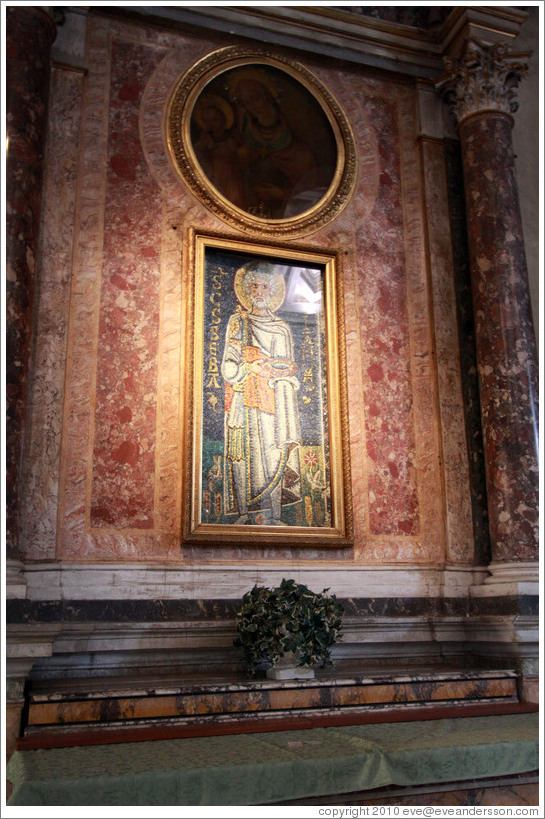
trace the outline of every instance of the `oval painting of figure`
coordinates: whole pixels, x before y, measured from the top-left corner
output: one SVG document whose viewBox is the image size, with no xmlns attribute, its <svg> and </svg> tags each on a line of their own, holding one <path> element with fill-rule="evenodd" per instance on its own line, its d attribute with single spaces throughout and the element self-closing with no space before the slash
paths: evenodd
<svg viewBox="0 0 545 819">
<path fill-rule="evenodd" d="M 352 146 L 350 129 L 335 101 L 316 79 L 270 58 L 250 61 L 240 60 L 220 61 L 220 65 L 204 73 L 193 85 L 186 79 L 185 98 L 178 88 L 169 118 L 170 142 L 179 170 L 214 212 L 240 224 L 272 229 L 283 225 L 288 233 L 292 222 L 300 227 L 306 218 L 328 209 L 332 211 L 311 229 L 316 229 L 344 206 L 344 198 L 337 196 L 333 207 L 331 202 L 341 186 L 348 196 L 354 176 L 354 161 L 347 167 L 347 145 Z"/>
<path fill-rule="evenodd" d="M 300 215 L 314 206 L 325 196 L 335 176 L 337 161 L 337 149 L 333 130 L 321 106 L 308 90 L 287 73 L 266 65 L 253 64 L 239 67 L 223 73 L 209 83 L 198 96 L 191 116 L 191 143 L 199 164 L 210 182 L 231 204 L 254 216 L 269 219 L 285 219 Z"/>
</svg>

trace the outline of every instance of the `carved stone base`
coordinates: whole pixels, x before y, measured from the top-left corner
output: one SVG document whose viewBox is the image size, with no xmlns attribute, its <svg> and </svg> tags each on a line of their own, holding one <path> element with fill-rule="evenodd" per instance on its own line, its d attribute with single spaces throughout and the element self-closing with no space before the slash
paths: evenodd
<svg viewBox="0 0 545 819">
<path fill-rule="evenodd" d="M 482 586 L 472 586 L 470 592 L 473 597 L 487 597 L 511 595 L 539 595 L 539 563 L 532 561 L 511 561 L 509 562 L 492 562 L 488 567 L 490 574 L 484 581 Z"/>
</svg>

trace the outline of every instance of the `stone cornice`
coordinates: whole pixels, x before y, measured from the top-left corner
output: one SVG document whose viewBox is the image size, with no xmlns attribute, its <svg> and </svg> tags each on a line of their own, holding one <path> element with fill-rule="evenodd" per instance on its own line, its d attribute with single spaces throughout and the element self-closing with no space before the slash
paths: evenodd
<svg viewBox="0 0 545 819">
<path fill-rule="evenodd" d="M 379 68 L 414 77 L 435 78 L 442 73 L 443 55 L 461 55 L 469 38 L 477 38 L 485 44 L 512 43 L 528 13 L 511 7 L 455 7 L 442 26 L 428 30 L 386 21 L 332 7 L 219 6 L 207 5 L 197 7 L 165 6 L 89 7 L 90 13 L 110 15 L 171 29 L 185 28 L 189 25 L 205 31 L 213 31 L 297 50 L 317 56 L 333 57 L 347 62 Z"/>
<path fill-rule="evenodd" d="M 518 35 L 520 27 L 529 14 L 519 8 L 503 7 L 468 7 L 459 6 L 454 9 L 445 22 L 441 34 L 441 50 L 443 55 L 458 58 L 462 57 L 470 41 L 478 42 L 485 46 L 492 46 L 501 42 L 510 46 Z"/>
</svg>

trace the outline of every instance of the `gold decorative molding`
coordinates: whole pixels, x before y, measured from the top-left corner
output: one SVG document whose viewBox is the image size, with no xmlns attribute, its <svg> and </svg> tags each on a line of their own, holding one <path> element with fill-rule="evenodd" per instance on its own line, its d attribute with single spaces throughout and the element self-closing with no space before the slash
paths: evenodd
<svg viewBox="0 0 545 819">
<path fill-rule="evenodd" d="M 191 285 L 188 289 L 186 307 L 189 324 L 185 352 L 185 363 L 190 362 L 185 388 L 185 403 L 186 418 L 184 444 L 183 507 L 182 545 L 221 546 L 232 545 L 348 548 L 353 546 L 354 530 L 350 473 L 350 455 L 343 289 L 340 267 L 340 254 L 307 249 L 302 247 L 259 242 L 190 230 L 188 236 Z M 323 432 L 328 464 L 325 469 L 331 507 L 326 516 L 331 519 L 321 524 L 287 523 L 280 526 L 252 521 L 245 525 L 238 521 L 230 523 L 209 521 L 203 517 L 203 443 L 205 439 L 205 382 L 204 361 L 205 339 L 208 326 L 204 320 L 206 261 L 209 250 L 240 256 L 266 266 L 270 263 L 283 266 L 321 268 L 323 294 L 322 320 L 326 329 L 322 365 L 324 373 L 324 416 L 327 420 Z M 221 299 L 212 303 L 221 309 Z"/>
<path fill-rule="evenodd" d="M 354 189 L 357 172 L 357 158 L 354 139 L 350 125 L 339 103 L 318 79 L 302 65 L 266 49 L 237 47 L 225 48 L 207 55 L 182 76 L 169 99 L 166 122 L 167 142 L 172 161 L 179 175 L 203 204 L 213 213 L 228 224 L 247 233 L 254 233 L 264 238 L 294 238 L 314 233 L 339 215 L 349 200 Z M 305 211 L 287 218 L 265 218 L 242 209 L 227 199 L 210 181 L 200 165 L 191 142 L 190 123 L 198 99 L 208 84 L 227 71 L 246 66 L 269 67 L 285 73 L 303 87 L 319 105 L 332 131 L 336 147 L 336 164 L 330 184 L 323 196 Z"/>
</svg>

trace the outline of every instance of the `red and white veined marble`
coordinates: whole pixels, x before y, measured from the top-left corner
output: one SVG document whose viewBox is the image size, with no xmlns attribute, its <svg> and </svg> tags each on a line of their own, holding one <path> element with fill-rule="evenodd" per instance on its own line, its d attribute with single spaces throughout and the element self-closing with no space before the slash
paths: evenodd
<svg viewBox="0 0 545 819">
<path fill-rule="evenodd" d="M 185 243 L 188 227 L 232 233 L 191 194 L 174 171 L 166 146 L 162 122 L 169 95 L 177 78 L 199 58 L 219 46 L 211 40 L 192 40 L 189 35 L 141 29 L 122 22 L 90 17 L 88 86 L 83 121 L 83 137 L 68 355 L 57 556 L 63 560 L 199 561 L 249 559 L 307 561 L 442 563 L 446 555 L 446 541 L 440 457 L 438 402 L 449 397 L 437 395 L 430 313 L 413 93 L 409 87 L 318 66 L 309 66 L 340 100 L 351 122 L 361 156 L 355 194 L 336 220 L 304 241 L 315 249 L 345 250 L 340 267 L 345 286 L 347 369 L 355 543 L 354 550 L 198 548 L 180 550 L 180 511 L 184 463 L 182 454 L 184 346 L 188 323 L 184 308 L 191 275 Z"/>
<path fill-rule="evenodd" d="M 514 560 L 537 560 L 539 552 L 539 482 L 537 437 L 538 387 L 537 356 L 531 310 L 511 134 L 511 116 L 502 113 L 482 112 L 463 121 L 460 127 L 464 164 L 472 283 L 476 329 L 476 340 L 484 442 L 487 467 L 487 486 L 492 554 L 495 561 Z"/>
<path fill-rule="evenodd" d="M 161 194 L 145 160 L 139 136 L 139 108 L 145 84 L 164 53 L 146 46 L 114 39 L 111 46 L 108 123 L 100 303 L 98 328 L 90 523 L 92 527 L 154 529 L 154 517 L 158 359 L 160 310 Z"/>
</svg>

